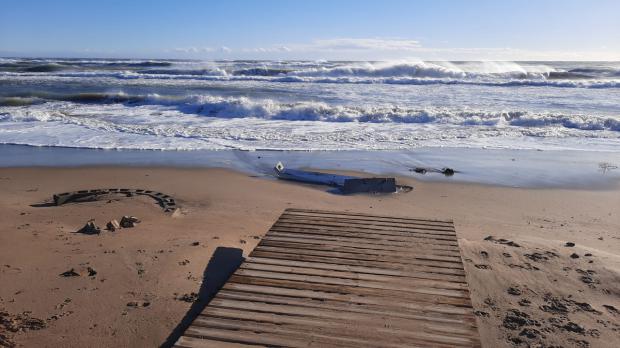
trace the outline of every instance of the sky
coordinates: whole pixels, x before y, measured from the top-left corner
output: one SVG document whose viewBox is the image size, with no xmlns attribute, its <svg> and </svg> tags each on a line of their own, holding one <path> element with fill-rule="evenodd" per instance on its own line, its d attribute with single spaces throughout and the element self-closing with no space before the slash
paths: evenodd
<svg viewBox="0 0 620 348">
<path fill-rule="evenodd" d="M 225 0 L 220 1 L 192 0 L 135 0 L 129 1 L 97 0 L 0 0 L 0 56 L 228 59 L 287 59 L 382 60 L 411 58 L 429 60 L 620 60 L 620 1 L 616 0 L 402 0 L 351 1 L 347 0 Z"/>
</svg>

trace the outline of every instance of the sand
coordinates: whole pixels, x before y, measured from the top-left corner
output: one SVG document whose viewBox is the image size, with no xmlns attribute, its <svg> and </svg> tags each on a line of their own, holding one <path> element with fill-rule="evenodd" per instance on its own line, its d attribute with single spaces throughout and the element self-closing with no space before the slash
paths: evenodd
<svg viewBox="0 0 620 348">
<path fill-rule="evenodd" d="M 222 169 L 89 167 L 85 168 L 0 168 L 0 342 L 22 346 L 55 347 L 159 346 L 164 343 L 186 314 L 202 282 L 203 272 L 217 247 L 238 248 L 246 256 L 284 209 L 289 207 L 342 210 L 412 217 L 451 218 L 455 223 L 483 345 L 487 347 L 531 346 L 620 347 L 620 192 L 618 188 L 605 190 L 522 189 L 466 184 L 421 182 L 400 177 L 401 182 L 416 187 L 408 194 L 342 196 L 327 192 L 325 188 L 254 177 Z M 145 188 L 173 195 L 182 209 L 174 216 L 167 214 L 149 197 L 133 197 L 57 206 L 44 205 L 57 192 L 110 187 Z M 74 233 L 92 218 L 100 226 L 124 215 L 134 215 L 143 221 L 135 227 L 93 235 Z M 64 277 L 59 275 L 72 269 L 78 276 Z"/>
</svg>

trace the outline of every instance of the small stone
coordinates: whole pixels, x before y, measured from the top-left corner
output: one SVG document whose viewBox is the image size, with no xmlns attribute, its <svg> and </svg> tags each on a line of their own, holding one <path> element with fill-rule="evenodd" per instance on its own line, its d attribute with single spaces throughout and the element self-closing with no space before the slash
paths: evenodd
<svg viewBox="0 0 620 348">
<path fill-rule="evenodd" d="M 521 338 L 517 337 L 513 337 L 508 339 L 510 340 L 509 341 L 513 343 L 514 345 L 518 346 L 524 343 L 524 342 Z"/>
<path fill-rule="evenodd" d="M 94 220 L 89 220 L 79 231 L 78 229 L 78 233 L 81 233 L 90 235 L 95 234 L 99 234 L 101 233 L 101 229 L 95 224 Z"/>
<path fill-rule="evenodd" d="M 196 241 L 194 242 L 192 242 L 191 245 L 194 246 L 199 246 L 200 244 L 200 242 Z"/>
<path fill-rule="evenodd" d="M 189 264 L 190 262 L 189 260 L 185 259 L 185 260 L 178 262 L 178 264 L 183 266 Z"/>
<path fill-rule="evenodd" d="M 121 218 L 120 225 L 120 226 L 124 228 L 128 228 L 135 227 L 136 224 L 141 222 L 139 219 L 133 216 L 124 216 Z"/>
<path fill-rule="evenodd" d="M 614 314 L 620 314 L 620 311 L 618 309 L 611 305 L 603 305 L 604 308 L 610 312 Z"/>
<path fill-rule="evenodd" d="M 568 331 L 577 333 L 582 334 L 586 333 L 585 332 L 585 329 L 579 325 L 573 322 L 570 322 L 565 325 L 562 328 Z"/>
<path fill-rule="evenodd" d="M 573 242 L 566 242 L 565 245 L 565 247 L 574 247 L 575 245 L 575 243 Z"/>
<path fill-rule="evenodd" d="M 146 307 L 150 306 L 150 302 L 146 301 L 131 301 L 126 304 L 127 307 L 137 308 L 140 307 Z"/>
<path fill-rule="evenodd" d="M 96 275 L 97 273 L 97 271 L 90 267 L 87 268 L 88 273 L 89 277 L 90 275 L 91 277 Z"/>
<path fill-rule="evenodd" d="M 585 257 L 589 257 L 594 256 L 590 253 L 588 253 L 584 254 Z"/>
<path fill-rule="evenodd" d="M 515 287 L 509 287 L 507 290 L 508 294 L 509 294 L 517 296 L 521 295 L 521 290 Z"/>
<path fill-rule="evenodd" d="M 537 330 L 532 328 L 524 328 L 519 334 L 520 336 L 524 336 L 528 338 L 533 339 L 539 336 L 540 334 L 541 333 Z"/>
<path fill-rule="evenodd" d="M 511 309 L 506 315 L 503 321 L 503 327 L 508 329 L 515 330 L 523 326 L 528 325 L 535 325 L 538 323 L 534 320 L 530 319 L 528 314 L 514 309 Z"/>
<path fill-rule="evenodd" d="M 113 232 L 115 231 L 121 228 L 121 227 L 118 221 L 114 219 L 110 221 L 106 224 L 107 231 L 108 230 Z"/>
<path fill-rule="evenodd" d="M 579 257 L 579 255 L 575 253 L 574 253 L 569 256 L 574 259 L 580 258 Z"/>
<path fill-rule="evenodd" d="M 190 292 L 192 293 L 182 295 L 182 296 L 176 298 L 177 300 L 186 302 L 190 303 L 192 302 L 196 302 L 198 299 L 198 294 L 194 292 Z"/>
<path fill-rule="evenodd" d="M 521 306 L 527 307 L 528 306 L 531 304 L 531 301 L 527 299 L 524 298 L 522 299 L 517 303 Z"/>
<path fill-rule="evenodd" d="M 65 277 L 73 277 L 80 276 L 80 274 L 75 271 L 74 268 L 71 268 L 71 269 L 60 274 L 60 276 Z"/>
<path fill-rule="evenodd" d="M 597 282 L 589 275 L 584 275 L 580 277 L 580 279 L 581 281 L 587 284 L 592 284 Z"/>
<path fill-rule="evenodd" d="M 488 258 L 489 255 L 488 252 L 484 251 L 481 251 L 480 254 L 482 257 L 487 258 Z"/>
</svg>

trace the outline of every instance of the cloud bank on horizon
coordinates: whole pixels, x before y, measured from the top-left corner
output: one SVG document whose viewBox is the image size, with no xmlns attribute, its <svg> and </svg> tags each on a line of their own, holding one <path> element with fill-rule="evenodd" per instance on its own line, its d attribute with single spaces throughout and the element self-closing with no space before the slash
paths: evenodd
<svg viewBox="0 0 620 348">
<path fill-rule="evenodd" d="M 569 51 L 551 50 L 533 50 L 505 47 L 491 48 L 443 47 L 424 47 L 420 41 L 411 39 L 373 38 L 334 38 L 330 39 L 320 39 L 307 43 L 297 43 L 275 44 L 264 47 L 251 47 L 231 48 L 227 46 L 215 47 L 199 47 L 195 46 L 181 47 L 166 50 L 173 58 L 252 59 L 328 59 L 355 60 L 359 59 L 382 60 L 414 58 L 430 60 L 598 60 L 607 60 L 611 61 L 620 60 L 620 51 L 615 51 L 602 47 L 598 50 L 583 51 L 573 50 Z"/>
<path fill-rule="evenodd" d="M 620 0 L 550 0 L 530 1 L 508 0 L 501 1 L 482 0 L 460 1 L 402 0 L 367 1 L 351 0 L 305 2 L 278 0 L 238 0 L 218 1 L 180 0 L 172 2 L 163 0 L 121 2 L 114 0 L 87 2 L 76 0 L 22 0 L 5 3 L 0 14 L 0 56 L 21 56 L 224 59 L 392 60 L 413 58 L 427 60 L 620 60 L 620 22 L 616 19 L 620 10 Z"/>
</svg>

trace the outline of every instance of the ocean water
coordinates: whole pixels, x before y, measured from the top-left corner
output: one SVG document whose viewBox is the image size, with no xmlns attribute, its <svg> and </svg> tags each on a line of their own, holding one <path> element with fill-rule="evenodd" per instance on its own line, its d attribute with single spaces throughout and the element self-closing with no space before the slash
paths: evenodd
<svg viewBox="0 0 620 348">
<path fill-rule="evenodd" d="M 0 144 L 103 149 L 204 150 L 373 150 L 412 151 L 423 148 L 520 149 L 620 152 L 620 62 L 448 62 L 408 61 L 373 62 L 295 61 L 211 61 L 91 59 L 30 59 L 2 58 L 0 62 Z"/>
</svg>

